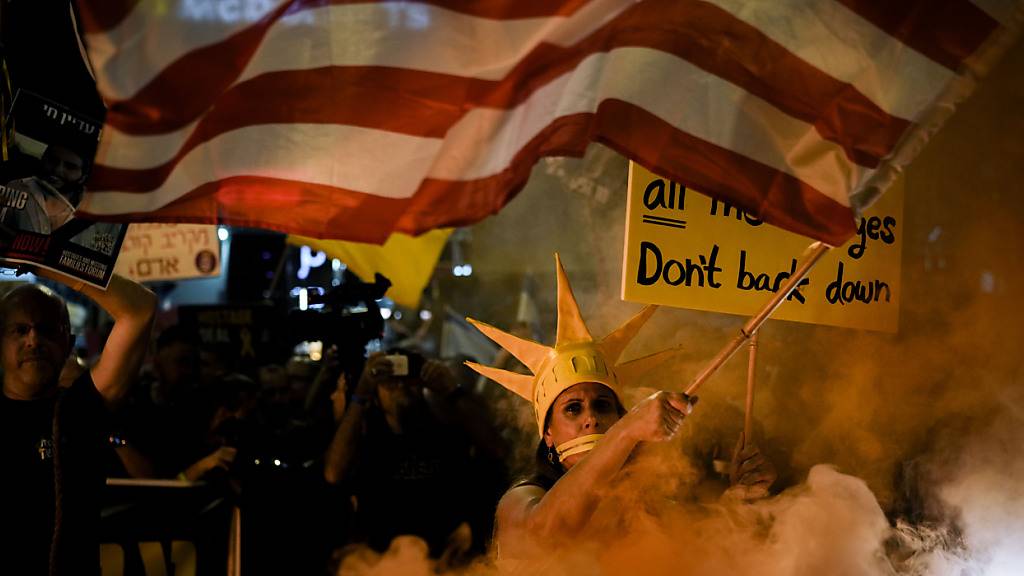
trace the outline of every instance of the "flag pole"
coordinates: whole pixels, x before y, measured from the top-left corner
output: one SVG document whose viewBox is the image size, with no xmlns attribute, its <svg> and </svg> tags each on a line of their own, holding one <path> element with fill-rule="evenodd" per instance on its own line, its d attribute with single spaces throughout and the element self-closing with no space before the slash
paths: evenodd
<svg viewBox="0 0 1024 576">
<path fill-rule="evenodd" d="M 823 242 L 815 242 L 808 247 L 794 273 L 757 314 L 750 318 L 740 330 L 740 334 L 727 344 L 697 376 L 685 391 L 687 395 L 692 395 L 713 375 L 718 371 L 721 367 L 757 330 L 784 301 L 811 269 L 831 247 Z"/>
<path fill-rule="evenodd" d="M 233 507 L 230 523 L 228 549 L 227 568 L 228 576 L 240 576 L 241 572 L 241 524 L 240 509 L 237 505 Z"/>
<path fill-rule="evenodd" d="M 752 443 L 753 413 L 754 390 L 756 377 L 756 360 L 758 344 L 758 337 L 761 331 L 756 329 L 751 336 L 749 344 L 748 369 L 747 376 L 747 384 L 745 404 L 744 429 L 743 444 L 742 448 Z"/>
</svg>

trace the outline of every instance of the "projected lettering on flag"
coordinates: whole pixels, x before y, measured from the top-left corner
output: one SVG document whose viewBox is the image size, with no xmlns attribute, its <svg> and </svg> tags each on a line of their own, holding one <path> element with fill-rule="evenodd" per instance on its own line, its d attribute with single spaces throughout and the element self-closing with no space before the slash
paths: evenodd
<svg viewBox="0 0 1024 576">
<path fill-rule="evenodd" d="M 219 22 L 224 24 L 257 23 L 281 4 L 281 0 L 184 0 L 179 6 L 179 14 L 185 21 L 206 22 Z M 414 30 L 428 28 L 431 22 L 429 11 L 422 5 L 407 3 L 397 3 L 383 7 L 389 15 L 388 24 L 394 28 L 405 28 Z M 281 17 L 282 23 L 292 25 L 297 24 L 316 25 L 316 15 L 309 10 L 295 10 Z"/>
<path fill-rule="evenodd" d="M 186 0 L 180 4 L 180 15 L 184 20 L 218 22 L 229 24 L 244 22 L 249 23 L 254 23 L 259 21 L 270 13 L 280 3 L 274 0 Z M 314 24 L 314 19 L 309 12 L 297 12 L 281 18 L 285 24 Z"/>
<path fill-rule="evenodd" d="M 622 298 L 632 301 L 744 315 L 754 314 L 796 269 L 798 257 L 811 241 L 807 238 L 766 224 L 755 216 L 655 175 L 633 162 L 630 166 Z M 829 325 L 894 332 L 898 326 L 902 232 L 903 183 L 898 183 L 858 222 L 857 235 L 846 244 L 825 256 L 772 318 Z"/>
</svg>

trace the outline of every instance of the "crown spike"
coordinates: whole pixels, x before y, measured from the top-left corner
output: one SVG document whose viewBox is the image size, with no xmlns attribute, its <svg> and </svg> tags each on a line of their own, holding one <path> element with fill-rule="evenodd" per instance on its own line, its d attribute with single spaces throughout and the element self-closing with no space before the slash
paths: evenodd
<svg viewBox="0 0 1024 576">
<path fill-rule="evenodd" d="M 672 358 L 682 353 L 682 347 L 675 347 L 670 349 L 665 350 L 642 357 L 622 364 L 616 365 L 614 369 L 620 381 L 629 386 L 638 386 L 639 378 L 648 372 Z M 659 388 L 668 388 L 664 386 L 656 386 Z"/>
<path fill-rule="evenodd" d="M 499 383 L 507 389 L 532 403 L 533 380 L 533 376 L 520 374 L 513 372 L 479 364 L 474 362 L 466 361 L 465 365 L 480 374 Z"/>
<path fill-rule="evenodd" d="M 593 338 L 584 322 L 570 284 L 558 254 L 555 254 L 557 278 L 557 305 L 558 311 L 556 341 L 556 347 L 566 344 L 581 342 L 593 341 Z"/>
<path fill-rule="evenodd" d="M 543 363 L 552 352 L 550 348 L 530 340 L 521 338 L 484 323 L 471 318 L 466 320 L 492 340 L 512 354 L 535 374 L 539 371 Z"/>
<path fill-rule="evenodd" d="M 613 365 L 617 363 L 623 352 L 639 331 L 657 309 L 657 305 L 648 305 L 630 319 L 601 340 L 600 346 L 608 362 Z"/>
</svg>

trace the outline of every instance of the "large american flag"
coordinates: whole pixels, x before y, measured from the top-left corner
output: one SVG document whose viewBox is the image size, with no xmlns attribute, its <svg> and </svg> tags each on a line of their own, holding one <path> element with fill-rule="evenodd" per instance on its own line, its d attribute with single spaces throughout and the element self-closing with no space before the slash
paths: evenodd
<svg viewBox="0 0 1024 576">
<path fill-rule="evenodd" d="M 86 44 L 101 94 L 109 107 L 102 143 L 81 211 L 94 217 L 146 221 L 214 222 L 274 229 L 316 237 L 381 242 L 394 230 L 414 234 L 437 227 L 469 224 L 496 212 L 523 187 L 537 158 L 548 155 L 581 155 L 590 141 L 601 141 L 659 174 L 727 201 L 774 224 L 835 245 L 854 234 L 854 215 L 886 187 L 1019 32 L 1023 13 L 1020 0 L 480 0 L 361 2 L 338 0 L 78 0 Z"/>
</svg>

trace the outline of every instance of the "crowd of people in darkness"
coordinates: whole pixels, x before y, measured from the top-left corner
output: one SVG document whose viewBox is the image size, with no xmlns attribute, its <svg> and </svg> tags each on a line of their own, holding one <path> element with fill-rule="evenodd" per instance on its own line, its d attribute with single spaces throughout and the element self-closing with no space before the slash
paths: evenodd
<svg viewBox="0 0 1024 576">
<path fill-rule="evenodd" d="M 79 290 L 115 320 L 98 359 L 75 354 L 66 305 L 56 291 L 26 283 L 1 299 L 4 395 L 0 400 L 1 448 L 7 472 L 0 476 L 6 501 L 0 505 L 0 561 L 30 567 L 24 574 L 99 574 L 99 541 L 123 548 L 124 574 L 144 573 L 137 543 L 144 539 L 194 541 L 199 574 L 223 573 L 228 564 L 231 522 L 241 522 L 241 558 L 248 574 L 333 574 L 354 552 L 385 552 L 398 536 L 415 536 L 440 567 L 461 567 L 491 550 L 499 501 L 510 486 L 528 486 L 535 462 L 517 462 L 512 445 L 523 440 L 496 413 L 496 397 L 506 409 L 516 403 L 503 388 L 469 370 L 459 359 L 436 359 L 422 337 L 373 341 L 374 352 L 328 343 L 317 360 L 296 353 L 293 344 L 275 353 L 240 359 L 202 345 L 194 329 L 174 323 L 155 328 L 155 296 L 143 286 L 116 276 L 107 291 L 100 291 L 57 274 L 41 273 L 63 294 Z M 134 510 L 104 478 L 164 481 L 137 485 L 195 487 L 193 502 L 159 495 Z M 504 349 L 495 357 L 475 359 L 527 375 L 528 370 Z M 673 397 L 658 405 L 681 422 L 688 399 Z M 614 418 L 625 413 L 616 396 Z"/>
<path fill-rule="evenodd" d="M 250 366 L 204 353 L 195 336 L 179 325 L 170 325 L 156 334 L 150 361 L 142 368 L 131 390 L 110 417 L 107 476 L 174 480 L 218 488 L 211 494 L 242 510 L 244 541 L 243 558 L 266 573 L 329 573 L 350 552 L 365 547 L 383 553 L 396 536 L 414 535 L 426 542 L 432 556 L 456 566 L 485 551 L 490 538 L 497 499 L 508 483 L 507 448 L 493 426 L 488 407 L 476 397 L 461 365 L 427 357 L 413 349 L 392 349 L 371 354 L 361 367 L 346 366 L 336 345 L 327 348 L 318 362 L 282 351 L 283 361 Z M 197 542 L 200 550 L 217 561 L 203 566 L 213 573 L 223 568 L 221 541 Z M 224 524 L 221 534 L 211 531 L 212 538 L 226 541 L 227 515 L 214 515 L 210 520 Z M 396 371 L 395 360 L 404 362 L 404 371 Z"/>
</svg>

